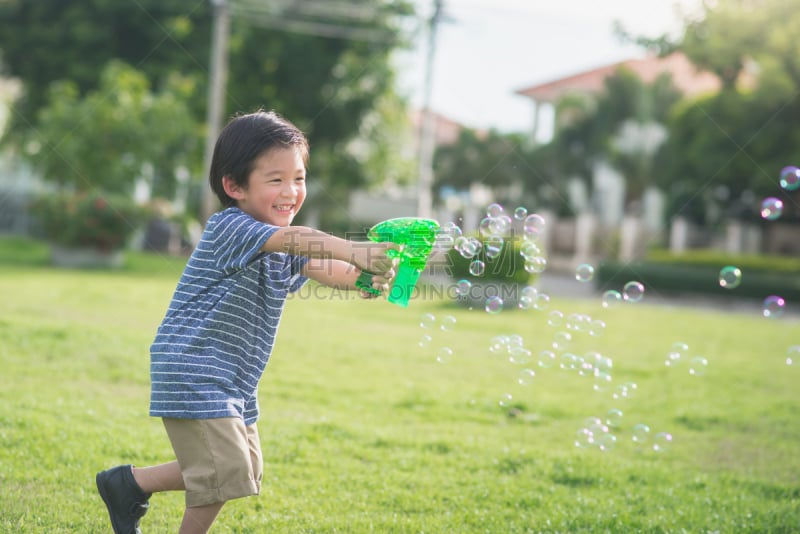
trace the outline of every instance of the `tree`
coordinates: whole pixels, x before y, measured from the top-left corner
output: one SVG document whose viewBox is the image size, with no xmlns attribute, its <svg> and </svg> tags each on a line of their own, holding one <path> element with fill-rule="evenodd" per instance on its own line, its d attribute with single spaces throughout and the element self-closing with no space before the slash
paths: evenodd
<svg viewBox="0 0 800 534">
<path fill-rule="evenodd" d="M 111 59 L 119 60 L 141 71 L 155 88 L 162 87 L 175 72 L 180 72 L 198 84 L 194 110 L 197 118 L 201 119 L 210 41 L 210 10 L 206 2 L 195 2 L 187 12 L 186 2 L 179 0 L 138 0 L 134 2 L 119 2 L 112 0 L 80 0 L 68 2 L 57 0 L 41 0 L 34 2 L 19 0 L 0 1 L 0 54 L 4 74 L 18 78 L 24 83 L 25 91 L 21 101 L 16 103 L 17 128 L 35 125 L 37 111 L 46 104 L 50 84 L 57 81 L 70 81 L 81 96 L 97 88 L 100 81 L 99 75 Z"/>
<path fill-rule="evenodd" d="M 156 194 L 172 198 L 175 187 L 175 180 L 179 167 L 188 167 L 197 156 L 198 140 L 196 125 L 174 85 L 156 93 L 151 92 L 148 81 L 142 73 L 120 62 L 111 62 L 102 72 L 100 86 L 82 97 L 74 83 L 67 81 L 53 83 L 45 106 L 39 110 L 36 130 L 30 132 L 26 145 L 29 158 L 45 179 L 61 188 L 76 191 L 99 190 L 129 195 L 133 193 L 137 178 L 148 179 Z"/>
<path fill-rule="evenodd" d="M 368 179 L 347 149 L 382 96 L 393 91 L 394 75 L 389 59 L 393 49 L 403 45 L 405 30 L 400 22 L 413 13 L 409 1 L 369 0 L 331 5 L 320 14 L 318 4 L 308 1 L 275 3 L 229 0 L 234 10 L 229 56 L 230 69 L 226 115 L 262 108 L 275 109 L 305 130 L 313 147 L 310 175 L 333 201 L 330 206 L 344 205 L 346 191 Z M 110 59 L 120 59 L 142 71 L 154 88 L 164 87 L 173 73 L 180 72 L 189 88 L 189 110 L 197 123 L 205 119 L 211 16 L 208 1 L 187 4 L 180 0 L 139 0 L 125 3 L 112 0 L 38 1 L 8 0 L 0 3 L 0 48 L 6 74 L 20 78 L 25 86 L 25 98 L 16 108 L 17 132 L 36 125 L 37 110 L 45 104 L 47 87 L 57 80 L 70 80 L 78 98 L 97 88 L 98 74 Z"/>
<path fill-rule="evenodd" d="M 519 201 L 519 193 L 513 194 L 515 189 L 522 191 L 526 185 L 531 183 L 533 171 L 528 160 L 524 137 L 519 134 L 503 134 L 494 130 L 482 134 L 470 129 L 462 129 L 455 144 L 437 147 L 434 157 L 435 190 L 439 195 L 442 188 L 448 187 L 458 191 L 467 191 L 474 182 L 493 188 L 499 201 Z"/>
<path fill-rule="evenodd" d="M 679 105 L 669 121 L 670 138 L 658 157 L 661 162 L 656 168 L 658 182 L 671 196 L 669 215 L 685 214 L 699 221 L 706 221 L 705 213 L 715 204 L 730 217 L 752 217 L 757 213 L 758 199 L 768 195 L 787 196 L 777 185 L 779 169 L 800 159 L 800 133 L 796 126 L 800 120 L 800 43 L 796 38 L 796 29 L 800 23 L 800 14 L 791 0 L 720 0 L 714 3 L 706 2 L 701 18 L 687 21 L 685 34 L 673 45 L 685 53 L 695 64 L 718 74 L 724 85 L 718 94 L 699 98 Z M 797 205 L 786 197 L 785 205 Z"/>
</svg>

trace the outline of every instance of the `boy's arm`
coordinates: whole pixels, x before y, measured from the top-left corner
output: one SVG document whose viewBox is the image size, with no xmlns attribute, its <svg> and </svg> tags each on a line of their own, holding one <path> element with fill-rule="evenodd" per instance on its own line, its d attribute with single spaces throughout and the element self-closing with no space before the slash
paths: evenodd
<svg viewBox="0 0 800 534">
<path fill-rule="evenodd" d="M 302 267 L 301 274 L 318 282 L 327 286 L 345 290 L 357 289 L 356 280 L 362 272 L 360 269 L 349 263 L 339 260 L 332 260 L 312 258 Z M 380 291 L 387 291 L 394 274 L 393 270 L 381 275 L 374 275 L 372 278 L 372 286 Z"/>
<path fill-rule="evenodd" d="M 339 282 L 348 283 L 351 276 L 353 285 L 361 270 L 381 274 L 389 272 L 393 265 L 392 260 L 385 253 L 390 249 L 397 249 L 397 245 L 392 243 L 356 242 L 340 238 L 312 228 L 298 226 L 280 227 L 271 235 L 260 249 L 265 252 L 282 252 L 294 255 L 307 257 L 311 260 L 324 260 L 328 263 L 337 260 L 335 264 L 328 266 L 322 266 L 314 262 L 318 268 L 310 269 L 322 271 L 321 277 L 332 276 Z M 352 273 L 345 273 L 348 266 Z M 307 267 L 306 272 L 311 271 Z"/>
</svg>

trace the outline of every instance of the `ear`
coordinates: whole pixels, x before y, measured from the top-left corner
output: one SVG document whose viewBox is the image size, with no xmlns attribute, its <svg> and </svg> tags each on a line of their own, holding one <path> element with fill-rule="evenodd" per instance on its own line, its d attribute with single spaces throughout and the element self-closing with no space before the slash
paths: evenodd
<svg viewBox="0 0 800 534">
<path fill-rule="evenodd" d="M 222 182 L 223 188 L 226 194 L 231 198 L 238 201 L 243 199 L 245 195 L 243 188 L 239 185 L 228 175 L 223 175 Z"/>
</svg>

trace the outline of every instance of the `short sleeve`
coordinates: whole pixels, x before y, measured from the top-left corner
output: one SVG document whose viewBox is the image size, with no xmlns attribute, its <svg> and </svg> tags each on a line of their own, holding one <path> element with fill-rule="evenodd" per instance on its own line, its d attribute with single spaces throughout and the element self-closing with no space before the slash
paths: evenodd
<svg viewBox="0 0 800 534">
<path fill-rule="evenodd" d="M 289 292 L 292 293 L 298 291 L 308 280 L 308 278 L 302 274 L 302 270 L 308 261 L 308 257 L 302 256 L 289 256 L 290 268 L 291 277 L 289 281 Z"/>
<path fill-rule="evenodd" d="M 211 240 L 218 269 L 227 274 L 244 269 L 250 263 L 256 260 L 264 253 L 260 250 L 268 239 L 279 227 L 260 222 L 237 208 L 229 208 L 215 215 L 216 218 L 209 227 L 211 235 Z"/>
</svg>

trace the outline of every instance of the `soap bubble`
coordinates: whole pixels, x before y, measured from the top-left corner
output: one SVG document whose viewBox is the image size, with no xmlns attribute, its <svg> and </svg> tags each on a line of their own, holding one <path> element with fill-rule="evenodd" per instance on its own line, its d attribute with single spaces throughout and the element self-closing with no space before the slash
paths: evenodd
<svg viewBox="0 0 800 534">
<path fill-rule="evenodd" d="M 618 291 L 614 290 L 608 290 L 603 293 L 602 298 L 602 306 L 605 308 L 610 308 L 614 307 L 619 304 L 622 300 L 622 295 Z"/>
<path fill-rule="evenodd" d="M 548 350 L 544 350 L 539 353 L 538 362 L 539 367 L 544 368 L 551 368 L 555 364 L 556 360 L 556 354 L 552 351 Z"/>
<path fill-rule="evenodd" d="M 598 449 L 603 452 L 608 452 L 613 450 L 616 446 L 617 439 L 615 435 L 608 433 L 604 433 L 596 440 Z"/>
<path fill-rule="evenodd" d="M 649 439 L 650 435 L 650 427 L 643 423 L 638 423 L 633 427 L 632 432 L 632 439 L 635 443 L 640 444 L 646 443 Z"/>
<path fill-rule="evenodd" d="M 508 407 L 512 404 L 513 397 L 510 393 L 506 393 L 501 396 L 501 397 L 498 403 L 501 407 Z"/>
<path fill-rule="evenodd" d="M 462 236 L 462 230 L 455 222 L 451 221 L 442 226 L 439 233 L 446 233 L 451 235 L 455 238 Z"/>
<path fill-rule="evenodd" d="M 460 235 L 455 238 L 454 245 L 454 249 L 460 253 L 463 248 L 464 245 L 469 242 L 469 238 L 466 236 Z"/>
<path fill-rule="evenodd" d="M 521 370 L 519 374 L 518 381 L 519 384 L 525 386 L 529 385 L 532 383 L 536 373 L 532 370 L 526 368 Z"/>
<path fill-rule="evenodd" d="M 486 237 L 495 233 L 495 222 L 494 218 L 490 217 L 484 217 L 479 223 L 478 229 L 481 236 Z"/>
<path fill-rule="evenodd" d="M 786 365 L 792 365 L 796 363 L 800 363 L 800 345 L 792 345 L 787 350 Z"/>
<path fill-rule="evenodd" d="M 436 318 L 433 314 L 427 313 L 421 317 L 420 322 L 420 326 L 423 328 L 431 328 L 436 324 Z"/>
<path fill-rule="evenodd" d="M 513 222 L 511 218 L 507 215 L 501 215 L 495 219 L 496 223 L 495 228 L 496 231 L 491 235 L 503 236 L 508 234 L 513 226 Z"/>
<path fill-rule="evenodd" d="M 603 321 L 598 319 L 596 320 L 592 320 L 590 324 L 589 331 L 589 335 L 593 337 L 600 337 L 604 332 L 606 328 L 606 323 Z"/>
<path fill-rule="evenodd" d="M 461 246 L 458 250 L 463 258 L 470 260 L 475 257 L 478 252 L 478 248 L 475 243 L 472 239 L 467 239 Z"/>
<path fill-rule="evenodd" d="M 741 283 L 742 279 L 742 272 L 738 267 L 732 266 L 725 266 L 720 270 L 719 277 L 719 283 L 722 288 L 731 289 L 738 287 Z"/>
<path fill-rule="evenodd" d="M 529 261 L 544 254 L 542 250 L 536 242 L 530 241 L 525 240 L 520 247 L 520 253 L 526 261 Z"/>
<path fill-rule="evenodd" d="M 582 428 L 577 431 L 574 443 L 576 447 L 583 448 L 587 448 L 592 446 L 595 444 L 594 435 L 588 428 Z"/>
<path fill-rule="evenodd" d="M 455 325 L 457 321 L 456 317 L 451 315 L 447 315 L 441 318 L 440 327 L 442 331 L 448 331 L 452 330 Z"/>
<path fill-rule="evenodd" d="M 588 282 L 592 280 L 594 275 L 594 267 L 589 264 L 581 264 L 576 267 L 575 276 L 576 280 L 580 282 Z"/>
<path fill-rule="evenodd" d="M 453 355 L 453 350 L 448 347 L 442 347 L 437 351 L 436 358 L 437 362 L 442 363 L 446 363 L 450 360 Z"/>
<path fill-rule="evenodd" d="M 786 166 L 781 171 L 779 183 L 782 188 L 788 191 L 794 191 L 800 189 L 800 168 L 793 166 Z"/>
<path fill-rule="evenodd" d="M 487 258 L 493 259 L 498 257 L 501 253 L 504 242 L 503 238 L 496 235 L 488 237 L 485 243 L 485 253 Z"/>
<path fill-rule="evenodd" d="M 509 362 L 514 364 L 523 365 L 530 363 L 531 359 L 531 352 L 527 349 L 521 346 L 517 346 L 512 348 L 509 352 Z"/>
<path fill-rule="evenodd" d="M 642 300 L 645 290 L 644 285 L 639 282 L 635 281 L 631 281 L 626 283 L 623 289 L 623 299 L 628 302 L 636 303 Z"/>
<path fill-rule="evenodd" d="M 443 251 L 448 251 L 454 246 L 455 238 L 451 235 L 440 231 L 435 238 L 435 247 Z"/>
<path fill-rule="evenodd" d="M 593 390 L 599 392 L 604 392 L 608 391 L 611 386 L 612 382 L 612 376 L 608 372 L 596 370 L 593 380 Z"/>
<path fill-rule="evenodd" d="M 442 226 L 436 234 L 436 247 L 446 251 L 454 247 L 457 239 L 462 236 L 462 231 L 455 223 L 451 221 Z"/>
<path fill-rule="evenodd" d="M 618 428 L 622 421 L 623 413 L 620 409 L 612 408 L 607 412 L 606 421 L 609 427 Z"/>
<path fill-rule="evenodd" d="M 584 422 L 584 427 L 594 435 L 595 441 L 602 435 L 608 432 L 608 427 L 600 418 L 594 417 L 588 417 Z"/>
<path fill-rule="evenodd" d="M 520 291 L 520 296 L 518 302 L 518 307 L 521 309 L 530 309 L 534 304 L 535 299 L 538 294 L 538 290 L 532 286 L 526 286 Z"/>
<path fill-rule="evenodd" d="M 491 339 L 490 344 L 490 352 L 496 354 L 507 351 L 508 346 L 509 342 L 509 338 L 506 336 L 496 336 Z"/>
<path fill-rule="evenodd" d="M 617 386 L 613 394 L 612 393 L 613 398 L 617 400 L 624 399 L 628 399 L 633 397 L 638 387 L 635 383 L 630 382 L 626 382 Z"/>
<path fill-rule="evenodd" d="M 493 218 L 498 217 L 503 214 L 504 210 L 503 206 L 497 203 L 493 203 L 488 206 L 486 212 L 487 216 Z"/>
<path fill-rule="evenodd" d="M 536 310 L 540 311 L 544 311 L 549 307 L 550 299 L 549 295 L 542 293 L 536 295 L 534 301 L 533 306 Z"/>
<path fill-rule="evenodd" d="M 782 215 L 783 209 L 783 203 L 780 199 L 773 197 L 766 197 L 761 204 L 761 218 L 768 220 L 776 220 Z"/>
<path fill-rule="evenodd" d="M 702 376 L 705 374 L 708 364 L 707 358 L 702 357 L 698 356 L 691 359 L 690 363 L 689 374 L 696 376 Z"/>
<path fill-rule="evenodd" d="M 485 262 L 478 260 L 473 260 L 469 266 L 469 272 L 474 276 L 483 276 L 485 269 Z"/>
<path fill-rule="evenodd" d="M 763 301 L 762 310 L 763 316 L 769 318 L 778 318 L 783 314 L 785 306 L 785 301 L 782 297 L 774 295 L 770 295 Z"/>
<path fill-rule="evenodd" d="M 664 452 L 668 451 L 673 441 L 673 437 L 670 433 L 666 432 L 660 432 L 654 437 L 653 446 L 653 450 L 657 452 Z"/>
<path fill-rule="evenodd" d="M 586 360 L 591 362 L 595 370 L 596 374 L 602 372 L 610 373 L 613 368 L 613 361 L 611 358 L 604 356 L 598 352 L 588 352 L 584 357 Z"/>
<path fill-rule="evenodd" d="M 535 287 L 531 286 L 525 286 L 521 291 L 522 296 L 526 296 L 532 299 L 534 299 L 539 293 L 537 289 Z"/>
<path fill-rule="evenodd" d="M 536 256 L 526 260 L 524 264 L 524 268 L 527 272 L 535 274 L 541 274 L 546 269 L 547 265 L 547 259 L 542 256 Z"/>
<path fill-rule="evenodd" d="M 688 344 L 681 342 L 674 342 L 669 352 L 665 361 L 665 365 L 669 367 L 673 367 L 679 364 L 681 360 L 686 354 L 689 349 Z"/>
<path fill-rule="evenodd" d="M 554 310 L 549 313 L 548 318 L 548 325 L 552 327 L 557 327 L 561 325 L 563 321 L 564 317 L 562 311 Z"/>
<path fill-rule="evenodd" d="M 456 282 L 456 294 L 459 296 L 468 296 L 472 287 L 472 283 L 469 280 L 463 279 Z"/>
<path fill-rule="evenodd" d="M 432 337 L 431 336 L 426 334 L 422 336 L 418 344 L 422 348 L 428 348 L 430 345 L 432 341 Z"/>
<path fill-rule="evenodd" d="M 545 227 L 545 220 L 540 214 L 531 214 L 526 217 L 524 221 L 524 233 L 527 237 L 534 238 L 538 237 L 543 231 Z"/>
<path fill-rule="evenodd" d="M 514 218 L 517 220 L 523 220 L 527 217 L 528 212 L 527 208 L 520 206 L 521 207 L 517 207 L 514 211 Z"/>
<path fill-rule="evenodd" d="M 570 333 L 563 331 L 559 331 L 555 333 L 552 343 L 552 347 L 554 350 L 561 351 L 565 350 L 569 345 L 572 340 L 572 336 Z"/>
<path fill-rule="evenodd" d="M 565 352 L 560 355 L 559 360 L 559 367 L 564 370 L 569 370 L 573 369 L 576 365 L 575 359 L 576 357 L 573 353 Z"/>
<path fill-rule="evenodd" d="M 487 298 L 485 302 L 485 311 L 490 314 L 497 314 L 501 312 L 504 304 L 502 299 L 498 296 L 492 296 Z"/>
<path fill-rule="evenodd" d="M 593 366 L 591 362 L 585 360 L 583 357 L 577 356 L 578 368 L 577 366 L 579 376 L 595 376 L 595 371 Z"/>
<path fill-rule="evenodd" d="M 524 343 L 523 340 L 522 336 L 521 336 L 517 334 L 513 334 L 513 335 L 508 336 L 508 344 L 509 348 L 522 347 Z"/>
</svg>

